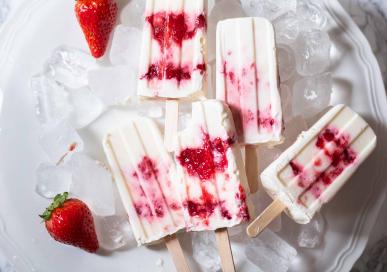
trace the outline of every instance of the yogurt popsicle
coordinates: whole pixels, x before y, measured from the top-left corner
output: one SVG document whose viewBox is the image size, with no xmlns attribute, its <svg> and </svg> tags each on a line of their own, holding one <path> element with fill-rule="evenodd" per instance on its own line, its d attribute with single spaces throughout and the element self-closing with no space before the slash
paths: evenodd
<svg viewBox="0 0 387 272">
<path fill-rule="evenodd" d="M 155 98 L 184 98 L 192 96 L 198 96 L 205 90 L 205 78 L 206 66 L 205 62 L 206 18 L 206 0 L 176 0 L 172 1 L 164 0 L 146 0 L 145 23 L 143 34 L 142 52 L 140 59 L 140 78 L 138 88 L 138 94 L 141 96 Z"/>
<path fill-rule="evenodd" d="M 175 154 L 178 172 L 182 180 L 181 192 L 187 227 L 190 231 L 214 230 L 227 227 L 231 227 L 248 221 L 250 217 L 246 200 L 247 184 L 243 163 L 238 145 L 236 141 L 237 137 L 231 114 L 226 105 L 216 99 L 192 103 L 192 118 L 188 128 L 178 134 L 178 148 Z"/>
<path fill-rule="evenodd" d="M 256 227 L 258 226 L 260 231 L 264 228 L 267 218 L 273 217 L 267 212 L 271 212 L 273 216 L 285 209 L 286 213 L 296 222 L 302 224 L 308 223 L 317 211 L 326 203 L 331 200 L 374 149 L 376 145 L 376 135 L 368 124 L 356 113 L 346 106 L 340 105 L 334 107 L 328 112 L 309 130 L 301 134 L 293 145 L 287 150 L 261 174 L 262 183 L 264 188 L 275 201 L 252 225 L 248 229 L 249 235 L 254 236 L 258 234 Z"/>
<path fill-rule="evenodd" d="M 185 228 L 184 212 L 179 192 L 177 189 L 180 183 L 177 175 L 174 161 L 164 147 L 161 133 L 154 122 L 147 118 L 139 118 L 135 119 L 125 127 L 116 130 L 110 133 L 105 137 L 104 144 L 104 149 L 121 198 L 129 217 L 132 229 L 135 237 L 139 245 L 150 243 Z"/>
<path fill-rule="evenodd" d="M 216 94 L 217 98 L 226 102 L 232 111 L 240 143 L 251 145 L 274 143 L 279 143 L 282 138 L 282 115 L 281 102 L 278 87 L 278 74 L 274 31 L 272 24 L 265 18 L 236 18 L 219 22 L 217 28 L 217 45 Z"/>
<path fill-rule="evenodd" d="M 236 141 L 236 133 L 231 113 L 226 105 L 216 99 L 192 103 L 192 118 L 188 128 L 178 134 L 178 147 L 175 154 L 178 170 L 182 180 L 181 191 L 186 220 L 187 229 L 192 231 L 215 230 L 216 237 L 223 271 L 235 271 L 234 263 L 228 235 L 227 228 L 249 221 L 250 217 L 248 204 L 246 200 L 246 194 L 248 190 L 244 167 L 239 147 Z"/>
</svg>

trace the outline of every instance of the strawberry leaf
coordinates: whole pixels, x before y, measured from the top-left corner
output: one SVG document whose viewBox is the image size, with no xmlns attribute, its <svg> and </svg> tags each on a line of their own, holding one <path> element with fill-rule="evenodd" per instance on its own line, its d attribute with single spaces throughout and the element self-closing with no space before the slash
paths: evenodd
<svg viewBox="0 0 387 272">
<path fill-rule="evenodd" d="M 63 194 L 57 194 L 54 198 L 53 202 L 49 205 L 43 213 L 44 214 L 38 215 L 45 221 L 51 220 L 50 219 L 54 210 L 58 208 L 63 206 L 68 197 L 68 192 L 64 192 Z"/>
</svg>

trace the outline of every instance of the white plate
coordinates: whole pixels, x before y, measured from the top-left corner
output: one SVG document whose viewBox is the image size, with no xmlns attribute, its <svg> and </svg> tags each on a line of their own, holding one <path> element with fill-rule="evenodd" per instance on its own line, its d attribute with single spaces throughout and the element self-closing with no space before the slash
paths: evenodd
<svg viewBox="0 0 387 272">
<path fill-rule="evenodd" d="M 0 245 L 21 271 L 31 271 L 34 266 L 39 271 L 158 271 L 155 262 L 159 257 L 164 258 L 164 271 L 173 271 L 172 264 L 166 250 L 161 247 L 156 249 L 141 248 L 119 251 L 107 256 L 89 254 L 71 247 L 59 245 L 49 237 L 37 216 L 48 203 L 34 192 L 34 172 L 38 163 L 46 159 L 38 144 L 39 126 L 34 115 L 33 97 L 28 84 L 30 77 L 41 69 L 44 61 L 56 46 L 66 44 L 86 48 L 84 40 L 77 25 L 73 12 L 73 4 L 66 0 L 49 1 L 45 0 L 30 0 L 25 3 L 4 27 L 0 35 L 0 87 L 4 92 L 4 102 L 0 125 L 2 129 L 0 136 L 0 220 Z M 387 174 L 384 161 L 386 148 L 387 103 L 381 75 L 375 58 L 366 40 L 347 14 L 335 0 L 324 0 L 324 5 L 330 15 L 329 22 L 330 34 L 336 49 L 334 72 L 334 93 L 331 104 L 343 103 L 348 104 L 364 116 L 374 127 L 379 137 L 379 144 L 377 150 L 339 195 L 323 209 L 328 225 L 323 245 L 316 249 L 310 250 L 299 249 L 299 256 L 292 267 L 293 271 L 348 271 L 364 249 L 371 229 L 385 196 L 384 178 Z M 296 225 L 289 220 L 285 219 L 282 233 L 291 233 Z M 255 271 L 251 265 L 242 263 L 239 267 L 241 271 Z M 192 264 L 192 268 L 198 267 Z"/>
</svg>

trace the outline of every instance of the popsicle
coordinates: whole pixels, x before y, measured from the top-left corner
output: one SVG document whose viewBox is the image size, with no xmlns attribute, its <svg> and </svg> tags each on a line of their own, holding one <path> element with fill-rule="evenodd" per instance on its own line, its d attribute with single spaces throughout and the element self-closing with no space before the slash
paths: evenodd
<svg viewBox="0 0 387 272">
<path fill-rule="evenodd" d="M 284 210 L 296 223 L 307 224 L 318 210 L 333 198 L 370 154 L 376 146 L 376 136 L 371 127 L 356 113 L 345 105 L 338 105 L 329 110 L 310 130 L 301 133 L 296 142 L 275 161 L 262 172 L 261 177 L 263 187 L 275 201 L 248 227 L 247 231 L 250 236 L 256 236 L 266 227 L 268 223 Z"/>
<path fill-rule="evenodd" d="M 167 148 L 171 149 L 177 133 L 177 118 L 178 104 L 176 99 L 185 99 L 203 96 L 206 89 L 206 30 L 207 26 L 206 17 L 206 0 L 189 1 L 185 0 L 170 1 L 166 0 L 146 0 L 145 23 L 143 34 L 142 49 L 140 60 L 138 95 L 150 98 L 167 99 L 165 136 Z"/>
<path fill-rule="evenodd" d="M 185 261 L 183 252 L 177 239 L 172 235 L 185 227 L 184 212 L 180 195 L 177 189 L 180 183 L 177 174 L 174 161 L 163 145 L 162 136 L 156 124 L 151 119 L 138 117 L 123 127 L 111 132 L 105 137 L 103 146 L 122 201 L 129 216 L 131 226 L 135 237 L 139 245 L 150 243 L 164 238 L 174 260 L 178 271 L 190 271 Z"/>
<path fill-rule="evenodd" d="M 266 18 L 235 18 L 219 22 L 217 28 L 217 45 L 216 94 L 217 98 L 226 102 L 232 111 L 240 143 L 246 145 L 246 169 L 252 191 L 256 191 L 257 163 L 255 156 L 256 152 L 256 145 L 273 145 L 281 143 L 283 127 L 281 101 L 278 88 L 278 73 L 274 30 L 272 24 Z"/>
<path fill-rule="evenodd" d="M 216 230 L 223 267 L 226 271 L 233 270 L 233 264 L 228 263 L 232 258 L 227 232 L 227 228 L 249 221 L 250 217 L 248 204 L 246 200 L 246 195 L 249 191 L 247 185 L 243 162 L 231 113 L 227 106 L 222 102 L 215 99 L 192 103 L 192 118 L 188 128 L 178 134 L 178 147 L 175 153 L 178 172 L 182 180 L 181 192 L 187 229 L 191 231 Z"/>
</svg>

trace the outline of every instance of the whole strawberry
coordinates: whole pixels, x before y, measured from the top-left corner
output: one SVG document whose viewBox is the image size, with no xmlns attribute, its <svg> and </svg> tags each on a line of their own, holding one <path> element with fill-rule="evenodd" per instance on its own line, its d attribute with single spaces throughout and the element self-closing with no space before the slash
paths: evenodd
<svg viewBox="0 0 387 272">
<path fill-rule="evenodd" d="M 93 218 L 91 212 L 85 203 L 77 199 L 67 199 L 68 193 L 66 192 L 62 194 L 58 194 L 54 199 L 53 202 L 40 217 L 44 219 L 46 228 L 51 236 L 57 241 L 78 247 L 92 253 L 96 252 L 98 250 L 99 246 L 95 230 Z"/>
<path fill-rule="evenodd" d="M 115 0 L 77 0 L 75 7 L 75 12 L 79 23 L 83 31 L 91 52 L 95 58 L 99 58 L 103 56 L 106 50 L 109 40 L 110 35 L 113 29 L 117 19 L 118 7 Z"/>
</svg>

